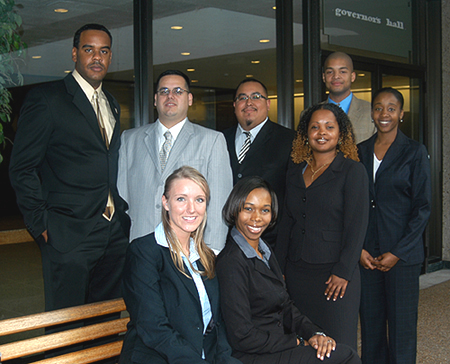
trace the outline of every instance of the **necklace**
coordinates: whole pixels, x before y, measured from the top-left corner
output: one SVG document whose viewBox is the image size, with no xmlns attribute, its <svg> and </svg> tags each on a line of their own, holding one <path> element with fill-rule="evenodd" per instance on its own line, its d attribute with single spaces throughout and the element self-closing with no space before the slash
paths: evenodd
<svg viewBox="0 0 450 364">
<path fill-rule="evenodd" d="M 310 168 L 313 173 L 311 177 L 311 181 L 313 181 L 315 177 L 316 174 L 322 169 L 326 166 L 330 164 L 331 163 L 326 163 L 321 166 L 315 171 L 313 169 L 311 164 L 309 164 Z"/>
</svg>

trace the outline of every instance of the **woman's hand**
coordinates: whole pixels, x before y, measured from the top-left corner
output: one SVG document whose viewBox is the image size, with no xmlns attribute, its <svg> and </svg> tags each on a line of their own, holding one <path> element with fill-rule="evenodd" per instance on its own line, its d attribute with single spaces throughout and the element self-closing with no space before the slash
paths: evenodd
<svg viewBox="0 0 450 364">
<path fill-rule="evenodd" d="M 395 266 L 399 259 L 398 257 L 389 252 L 383 254 L 376 258 L 375 257 L 374 263 L 377 269 L 383 272 L 388 272 L 391 268 Z"/>
<path fill-rule="evenodd" d="M 326 282 L 324 283 L 328 285 L 328 286 L 325 291 L 325 296 L 327 296 L 327 300 L 333 299 L 333 301 L 336 301 L 338 297 L 343 298 L 345 293 L 348 282 L 348 281 L 344 279 L 332 274 Z"/>
<path fill-rule="evenodd" d="M 317 350 L 317 358 L 323 361 L 325 356 L 329 358 L 331 354 L 331 352 L 335 350 L 336 346 L 336 342 L 330 337 L 317 334 L 312 337 L 308 340 L 309 344 L 315 349 Z"/>
<path fill-rule="evenodd" d="M 369 252 L 364 249 L 361 251 L 360 263 L 365 269 L 369 269 L 374 270 L 378 267 L 375 264 L 375 259 L 371 256 Z"/>
</svg>

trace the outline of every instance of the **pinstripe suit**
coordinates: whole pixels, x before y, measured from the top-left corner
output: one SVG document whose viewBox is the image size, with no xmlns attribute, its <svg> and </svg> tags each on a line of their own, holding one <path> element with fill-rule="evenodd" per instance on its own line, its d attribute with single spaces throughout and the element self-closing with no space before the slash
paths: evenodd
<svg viewBox="0 0 450 364">
<path fill-rule="evenodd" d="M 431 204 L 430 169 L 427 151 L 425 147 L 407 137 L 399 130 L 394 141 L 386 153 L 376 175 L 375 184 L 373 178 L 373 163 L 374 145 L 377 135 L 358 145 L 361 162 L 365 165 L 369 178 L 369 191 L 371 206 L 369 217 L 369 224 L 364 247 L 374 258 L 389 251 L 400 259 L 394 267 L 386 273 L 376 270 L 372 271 L 361 268 L 362 291 L 361 304 L 362 350 L 363 363 L 389 364 L 398 363 L 404 364 L 415 363 L 417 335 L 417 314 L 420 266 L 424 258 L 422 236 L 430 214 Z M 387 342 L 386 318 L 389 324 L 389 346 Z"/>
<path fill-rule="evenodd" d="M 156 123 L 149 124 L 138 128 L 125 131 L 122 135 L 122 143 L 119 153 L 119 164 L 118 187 L 120 194 L 128 204 L 129 208 L 127 212 L 131 219 L 130 241 L 148 234 L 153 231 L 161 221 L 161 198 L 163 193 L 165 180 L 173 171 L 184 165 L 191 166 L 203 174 L 208 182 L 211 192 L 211 199 L 207 209 L 208 215 L 208 221 L 205 234 L 205 242 L 213 249 L 220 250 L 225 244 L 227 228 L 222 219 L 221 210 L 232 187 L 232 174 L 225 139 L 222 133 L 191 123 L 187 120 L 176 140 L 170 152 L 164 171 L 161 171 L 158 140 Z"/>
</svg>

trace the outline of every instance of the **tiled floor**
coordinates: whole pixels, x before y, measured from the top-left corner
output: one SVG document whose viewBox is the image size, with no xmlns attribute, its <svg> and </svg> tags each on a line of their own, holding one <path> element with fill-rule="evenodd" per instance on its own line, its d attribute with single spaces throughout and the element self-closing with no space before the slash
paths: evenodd
<svg viewBox="0 0 450 364">
<path fill-rule="evenodd" d="M 44 307 L 42 272 L 40 256 L 40 251 L 35 243 L 22 243 L 24 244 L 0 245 L 0 319 L 10 318 L 33 313 L 42 312 Z M 450 270 L 441 270 L 420 276 L 420 283 L 421 289 L 419 309 L 418 338 L 418 364 L 443 364 L 449 362 L 450 354 L 450 312 Z M 0 338 L 0 344 L 6 342 Z"/>
</svg>

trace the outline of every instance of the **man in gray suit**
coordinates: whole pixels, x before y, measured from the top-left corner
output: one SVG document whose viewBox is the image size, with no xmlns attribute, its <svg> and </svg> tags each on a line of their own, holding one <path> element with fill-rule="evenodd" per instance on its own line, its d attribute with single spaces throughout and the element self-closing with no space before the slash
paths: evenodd
<svg viewBox="0 0 450 364">
<path fill-rule="evenodd" d="M 352 124 L 357 143 L 367 139 L 375 133 L 375 126 L 371 119 L 371 106 L 369 102 L 357 98 L 351 91 L 351 84 L 356 80 L 356 74 L 353 69 L 353 62 L 348 54 L 341 52 L 334 52 L 326 58 L 324 65 L 322 78 L 329 92 L 328 98 L 325 102 L 334 103 L 341 107 L 348 115 Z"/>
<path fill-rule="evenodd" d="M 189 78 L 182 72 L 175 70 L 164 71 L 158 78 L 154 101 L 159 117 L 156 122 L 134 129 L 125 131 L 122 135 L 122 142 L 119 154 L 119 164 L 118 187 L 120 195 L 128 204 L 129 208 L 127 212 L 131 219 L 130 240 L 152 233 L 161 220 L 161 199 L 166 178 L 175 170 L 183 165 L 187 165 L 197 169 L 207 179 L 211 192 L 211 198 L 207 210 L 208 214 L 205 241 L 216 252 L 222 249 L 226 241 L 227 228 L 222 219 L 221 210 L 232 188 L 232 175 L 226 143 L 223 134 L 190 122 L 187 117 L 188 108 L 192 105 L 193 97 L 189 90 Z"/>
</svg>

